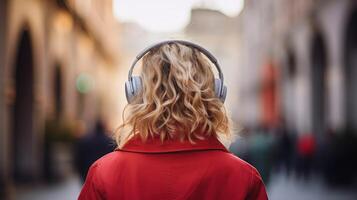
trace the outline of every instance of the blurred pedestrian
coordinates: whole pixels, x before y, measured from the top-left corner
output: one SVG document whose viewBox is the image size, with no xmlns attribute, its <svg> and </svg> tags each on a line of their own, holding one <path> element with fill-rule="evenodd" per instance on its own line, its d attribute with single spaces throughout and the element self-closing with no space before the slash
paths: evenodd
<svg viewBox="0 0 357 200">
<path fill-rule="evenodd" d="M 274 149 L 274 137 L 268 128 L 262 126 L 255 131 L 253 131 L 253 132 L 249 138 L 249 157 L 248 161 L 257 168 L 259 172 L 260 172 L 265 183 L 268 184 L 270 179 L 271 171 L 272 170 L 274 155 L 273 157 Z"/>
<path fill-rule="evenodd" d="M 106 132 L 104 123 L 98 119 L 95 126 L 94 131 L 85 134 L 81 137 L 79 139 L 75 146 L 75 164 L 78 172 L 82 181 L 84 182 L 86 178 L 87 173 L 91 165 L 98 159 L 108 153 L 112 152 L 115 148 L 114 141 L 108 136 Z"/>
<path fill-rule="evenodd" d="M 237 156 L 246 161 L 248 160 L 248 148 L 247 133 L 249 132 L 248 130 L 244 130 L 243 132 L 242 130 L 242 135 L 237 136 L 230 146 L 229 149 L 233 154 Z"/>
<path fill-rule="evenodd" d="M 292 167 L 292 160 L 294 152 L 294 135 L 291 130 L 290 132 L 287 127 L 285 123 L 282 123 L 279 128 L 277 138 L 278 136 L 277 142 L 277 146 L 276 157 L 278 168 L 282 168 L 286 171 L 287 175 L 289 175 L 291 171 Z"/>
<path fill-rule="evenodd" d="M 217 63 L 209 52 L 193 44 L 180 41 L 164 42 L 149 48 L 138 56 L 133 65 L 143 56 L 141 79 L 137 77 L 128 78 L 134 82 L 127 82 L 126 93 L 129 104 L 130 113 L 119 128 L 120 133 L 117 140 L 118 149 L 95 162 L 90 169 L 89 173 L 79 198 L 81 200 L 107 199 L 111 200 L 154 199 L 236 199 L 267 200 L 267 196 L 263 182 L 257 170 L 247 163 L 231 154 L 219 140 L 219 135 L 230 136 L 229 118 L 224 111 L 223 101 L 225 97 L 223 83 L 219 80 L 215 80 L 209 63 L 202 53 L 206 54 L 213 63 Z"/>
<path fill-rule="evenodd" d="M 299 137 L 297 145 L 298 160 L 297 167 L 298 167 L 297 172 L 299 177 L 302 176 L 307 180 L 310 176 L 310 172 L 311 173 L 314 155 L 315 155 L 316 145 L 315 137 L 310 133 L 306 133 Z"/>
</svg>

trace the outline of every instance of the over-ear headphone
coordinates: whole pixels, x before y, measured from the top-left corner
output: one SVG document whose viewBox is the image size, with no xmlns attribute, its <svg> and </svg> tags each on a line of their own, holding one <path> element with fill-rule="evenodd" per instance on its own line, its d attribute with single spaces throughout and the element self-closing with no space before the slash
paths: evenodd
<svg viewBox="0 0 357 200">
<path fill-rule="evenodd" d="M 128 81 L 125 82 L 125 92 L 128 103 L 132 103 L 136 97 L 140 94 L 143 87 L 142 80 L 140 76 L 132 76 L 133 69 L 138 61 L 151 50 L 166 44 L 178 43 L 186 46 L 195 48 L 202 53 L 214 64 L 218 71 L 219 79 L 215 79 L 215 94 L 217 98 L 224 102 L 226 97 L 227 92 L 227 88 L 224 84 L 224 79 L 223 74 L 217 60 L 209 51 L 202 47 L 194 43 L 182 40 L 169 40 L 161 42 L 152 45 L 148 47 L 138 54 L 132 64 L 128 74 Z"/>
</svg>

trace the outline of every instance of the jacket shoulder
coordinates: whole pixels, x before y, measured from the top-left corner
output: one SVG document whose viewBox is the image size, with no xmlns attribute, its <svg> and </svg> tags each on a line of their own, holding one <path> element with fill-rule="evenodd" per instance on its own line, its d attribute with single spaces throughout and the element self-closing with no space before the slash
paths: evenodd
<svg viewBox="0 0 357 200">
<path fill-rule="evenodd" d="M 221 164 L 222 165 L 229 168 L 239 170 L 240 172 L 251 173 L 255 171 L 257 172 L 257 170 L 252 165 L 238 157 L 233 154 L 229 152 L 225 152 L 220 156 L 219 160 Z"/>
<path fill-rule="evenodd" d="M 238 157 L 231 153 L 226 152 L 220 161 L 222 163 L 220 167 L 221 167 L 219 171 L 223 171 L 224 170 L 225 175 L 229 175 L 229 179 L 232 183 L 236 183 L 237 180 L 240 180 L 241 183 L 245 183 L 247 187 L 247 190 L 249 198 L 247 199 L 251 199 L 268 200 L 267 195 L 265 189 L 264 183 L 257 169 L 253 166 L 247 162 Z"/>
<path fill-rule="evenodd" d="M 121 157 L 117 154 L 119 154 L 121 153 L 117 151 L 113 151 L 103 156 L 94 162 L 93 165 L 97 166 L 97 168 L 106 168 L 107 166 L 111 166 L 116 164 L 120 159 L 117 159 Z"/>
</svg>

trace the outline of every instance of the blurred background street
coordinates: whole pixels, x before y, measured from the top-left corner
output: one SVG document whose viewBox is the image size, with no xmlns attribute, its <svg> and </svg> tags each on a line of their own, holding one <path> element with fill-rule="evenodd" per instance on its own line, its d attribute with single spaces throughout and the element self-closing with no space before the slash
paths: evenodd
<svg viewBox="0 0 357 200">
<path fill-rule="evenodd" d="M 223 142 L 233 153 L 255 166 L 263 177 L 271 200 L 301 199 L 308 200 L 357 200 L 357 77 L 357 4 L 356 0 L 176 0 L 0 0 L 0 199 L 39 200 L 76 199 L 91 163 L 116 147 L 110 138 L 121 121 L 121 113 L 126 104 L 124 85 L 130 65 L 138 52 L 150 44 L 165 39 L 184 39 L 198 43 L 210 50 L 220 62 L 228 90 L 226 106 L 237 128 L 235 134 L 239 134 L 233 143 Z"/>
</svg>

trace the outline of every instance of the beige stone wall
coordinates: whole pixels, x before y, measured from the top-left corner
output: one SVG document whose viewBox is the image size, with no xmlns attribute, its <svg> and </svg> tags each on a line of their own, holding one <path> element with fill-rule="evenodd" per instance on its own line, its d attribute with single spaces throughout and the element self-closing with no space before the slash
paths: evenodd
<svg viewBox="0 0 357 200">
<path fill-rule="evenodd" d="M 54 83 L 56 66 L 61 73 L 62 102 L 61 118 L 65 121 L 74 122 L 81 119 L 86 123 L 88 128 L 92 127 L 96 119 L 103 118 L 113 124 L 113 121 L 117 120 L 119 104 L 117 100 L 118 79 L 120 55 L 119 48 L 120 29 L 111 12 L 112 0 L 98 1 L 91 9 L 80 11 L 78 7 L 72 5 L 73 1 L 67 1 L 67 7 L 62 7 L 54 1 L 32 0 L 14 0 L 8 1 L 0 0 L 0 61 L 0 81 L 0 181 L 5 178 L 7 183 L 11 183 L 12 157 L 12 110 L 14 106 L 16 96 L 15 92 L 16 84 L 14 79 L 17 48 L 22 31 L 29 31 L 31 39 L 34 67 L 34 93 L 35 99 L 33 107 L 33 134 L 30 141 L 31 151 L 26 155 L 29 159 L 28 167 L 34 177 L 40 177 L 42 172 L 42 162 L 43 135 L 45 120 L 54 117 L 55 107 Z M 79 102 L 79 93 L 76 88 L 76 81 L 79 75 L 83 73 L 87 74 L 93 82 L 93 88 L 85 96 L 83 102 Z M 104 8 L 98 15 L 91 15 L 98 4 Z M 79 113 L 79 106 L 83 106 L 83 113 Z"/>
</svg>

